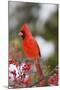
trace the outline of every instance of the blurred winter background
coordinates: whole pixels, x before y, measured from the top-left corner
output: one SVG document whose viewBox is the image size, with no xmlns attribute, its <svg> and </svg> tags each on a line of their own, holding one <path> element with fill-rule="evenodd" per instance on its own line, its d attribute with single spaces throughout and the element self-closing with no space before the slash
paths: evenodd
<svg viewBox="0 0 60 90">
<path fill-rule="evenodd" d="M 32 33 L 41 49 L 41 57 L 42 67 L 45 74 L 45 75 L 49 75 L 48 74 L 57 64 L 58 66 L 58 5 L 52 4 L 46 4 L 36 3 L 20 2 L 15 2 L 9 1 L 8 4 L 9 4 L 8 7 L 8 17 L 9 21 L 8 19 L 9 25 L 9 48 L 11 49 L 16 45 L 15 49 L 13 49 L 13 57 L 16 58 L 15 55 L 15 53 L 19 52 L 20 53 L 22 49 L 20 39 L 18 35 L 18 33 L 22 23 L 29 21 L 28 24 L 29 27 Z M 23 56 L 24 58 L 24 55 Z"/>
</svg>

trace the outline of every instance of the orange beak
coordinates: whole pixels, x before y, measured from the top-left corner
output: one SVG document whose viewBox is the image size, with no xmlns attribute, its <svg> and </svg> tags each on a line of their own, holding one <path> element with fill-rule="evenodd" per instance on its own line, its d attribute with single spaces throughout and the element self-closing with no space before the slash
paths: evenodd
<svg viewBox="0 0 60 90">
<path fill-rule="evenodd" d="M 19 36 L 23 36 L 23 34 L 20 30 L 19 35 Z"/>
</svg>

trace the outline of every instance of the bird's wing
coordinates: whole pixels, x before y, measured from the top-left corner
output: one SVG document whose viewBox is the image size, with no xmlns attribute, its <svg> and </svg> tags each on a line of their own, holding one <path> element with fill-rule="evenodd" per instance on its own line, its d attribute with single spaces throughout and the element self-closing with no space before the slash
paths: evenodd
<svg viewBox="0 0 60 90">
<path fill-rule="evenodd" d="M 36 38 L 32 38 L 30 41 L 31 45 L 34 45 L 35 45 L 35 46 L 38 50 L 39 57 L 41 57 L 41 54 L 40 49 L 36 40 L 34 39 Z M 34 44 L 32 44 L 32 43 L 33 43 Z M 34 47 L 34 49 L 35 49 L 35 48 Z"/>
<path fill-rule="evenodd" d="M 39 55 L 41 58 L 41 54 L 40 49 L 36 40 L 35 41 L 35 42 L 37 46 Z"/>
</svg>

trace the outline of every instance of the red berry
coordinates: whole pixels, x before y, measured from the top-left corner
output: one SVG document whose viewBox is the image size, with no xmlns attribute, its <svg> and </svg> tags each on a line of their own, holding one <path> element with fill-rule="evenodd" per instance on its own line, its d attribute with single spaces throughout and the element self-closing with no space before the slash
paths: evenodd
<svg viewBox="0 0 60 90">
<path fill-rule="evenodd" d="M 10 79 L 11 79 L 10 75 L 9 78 Z"/>
<path fill-rule="evenodd" d="M 55 85 L 55 81 L 54 76 L 50 76 L 48 80 L 49 86 L 50 84 Z"/>
<path fill-rule="evenodd" d="M 16 76 L 16 70 L 12 71 L 14 72 L 10 72 L 15 76 Z"/>
<path fill-rule="evenodd" d="M 27 88 L 28 87 L 29 87 L 31 79 L 31 77 L 30 77 L 24 82 Z"/>
<path fill-rule="evenodd" d="M 58 83 L 58 74 L 56 74 L 56 83 Z"/>
<path fill-rule="evenodd" d="M 56 74 L 58 74 L 58 69 L 56 69 Z"/>
</svg>

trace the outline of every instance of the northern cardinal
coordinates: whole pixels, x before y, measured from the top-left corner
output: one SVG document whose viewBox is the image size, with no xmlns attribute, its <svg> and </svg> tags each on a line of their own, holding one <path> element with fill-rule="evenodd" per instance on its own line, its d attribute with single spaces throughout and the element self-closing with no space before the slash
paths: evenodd
<svg viewBox="0 0 60 90">
<path fill-rule="evenodd" d="M 41 56 L 40 49 L 35 39 L 32 35 L 32 33 L 31 33 L 27 24 L 23 24 L 20 30 L 19 29 L 19 34 L 22 38 L 22 45 L 23 51 L 27 58 L 29 58 L 33 60 L 35 64 L 37 72 L 38 77 L 41 79 L 45 78 L 44 77 L 40 64 L 39 59 L 40 61 Z"/>
</svg>

